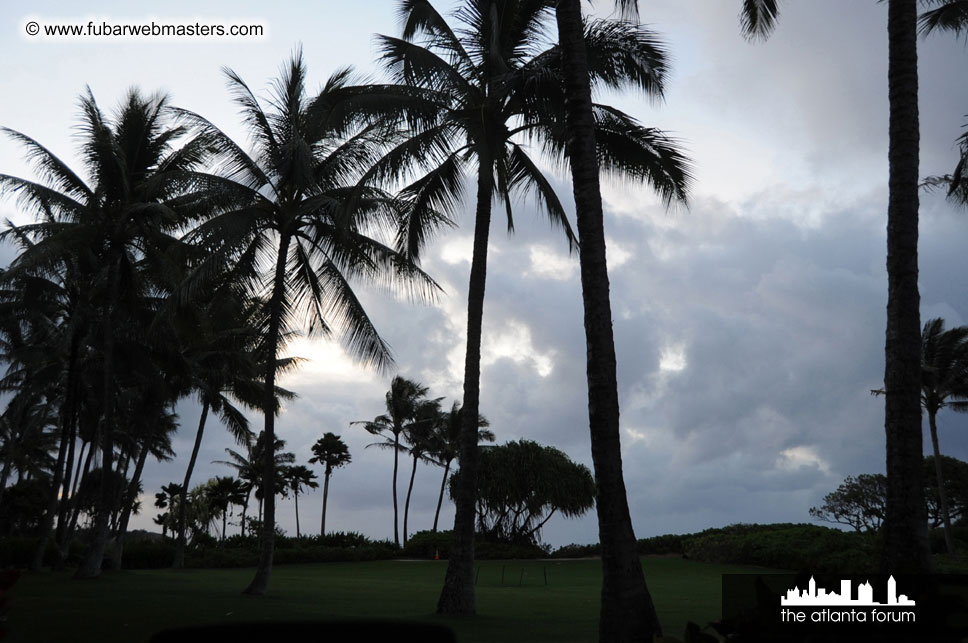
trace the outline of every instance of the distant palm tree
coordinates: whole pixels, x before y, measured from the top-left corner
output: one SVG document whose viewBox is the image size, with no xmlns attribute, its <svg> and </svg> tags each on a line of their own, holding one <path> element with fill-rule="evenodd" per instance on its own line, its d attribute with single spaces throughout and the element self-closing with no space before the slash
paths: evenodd
<svg viewBox="0 0 968 643">
<path fill-rule="evenodd" d="M 295 505 L 296 529 L 296 538 L 301 537 L 298 510 L 298 495 L 303 488 L 314 489 L 319 487 L 317 482 L 315 473 L 303 465 L 283 467 L 281 475 L 283 482 L 293 494 Z"/>
<path fill-rule="evenodd" d="M 392 287 L 409 286 L 416 295 L 429 295 L 437 286 L 409 260 L 368 234 L 386 227 L 395 216 L 398 203 L 380 190 L 356 183 L 384 147 L 386 132 L 380 127 L 367 125 L 345 109 L 340 97 L 348 86 L 348 70 L 334 73 L 316 98 L 305 95 L 306 70 L 298 50 L 273 85 L 268 111 L 235 72 L 225 71 L 255 148 L 250 155 L 208 120 L 182 109 L 179 116 L 219 149 L 215 174 L 196 176 L 200 197 L 181 204 L 183 213 L 195 210 L 200 218 L 210 216 L 214 207 L 217 213 L 194 229 L 188 239 L 210 252 L 210 259 L 195 271 L 200 283 L 226 265 L 233 265 L 232 275 L 258 295 L 266 297 L 263 349 L 269 357 L 264 377 L 264 431 L 270 444 L 275 440 L 275 360 L 287 331 L 308 325 L 309 333 L 338 334 L 351 355 L 364 363 L 385 369 L 391 362 L 390 353 L 352 289 L 350 278 L 377 280 Z M 261 594 L 267 592 L 274 548 L 275 494 L 266 493 L 257 573 L 244 593 Z M 275 461 L 265 458 L 263 490 L 271 491 L 275 474 Z M 271 257 L 272 271 L 266 275 L 261 269 Z"/>
<path fill-rule="evenodd" d="M 308 462 L 315 464 L 320 464 L 325 467 L 324 472 L 323 500 L 320 533 L 321 538 L 326 535 L 326 521 L 329 481 L 333 471 L 351 462 L 352 458 L 346 445 L 339 436 L 330 432 L 326 432 L 323 437 L 317 440 L 312 447 L 313 456 Z"/>
<path fill-rule="evenodd" d="M 367 445 L 392 450 L 394 454 L 392 482 L 392 495 L 394 515 L 394 543 L 400 545 L 398 517 L 397 483 L 399 454 L 405 450 L 401 441 L 406 425 L 413 420 L 417 409 L 426 396 L 428 387 L 397 375 L 392 380 L 390 390 L 386 393 L 385 400 L 386 413 L 377 417 L 372 421 L 357 421 L 350 424 L 361 424 L 370 434 L 384 436 L 384 442 Z"/>
<path fill-rule="evenodd" d="M 460 459 L 462 474 L 456 500 L 454 539 L 437 612 L 452 614 L 474 614 L 473 553 L 481 347 L 488 241 L 493 200 L 504 203 L 509 231 L 513 229 L 512 198 L 529 192 L 554 226 L 561 228 L 571 249 L 578 245 L 558 196 L 529 151 L 529 142 L 561 159 L 572 156 L 565 146 L 571 133 L 564 120 L 566 60 L 543 38 L 550 16 L 548 3 L 519 0 L 465 0 L 455 14 L 461 26 L 453 29 L 428 0 L 406 0 L 400 4 L 404 20 L 401 38 L 379 36 L 385 64 L 401 85 L 386 89 L 389 112 L 394 106 L 413 135 L 388 155 L 377 168 L 392 179 L 401 179 L 416 167 L 427 172 L 401 192 L 415 203 L 408 239 L 423 239 L 414 222 L 433 221 L 436 209 L 454 211 L 462 199 L 464 173 L 473 168 L 476 185 L 474 236 L 468 292 L 467 348 L 465 357 L 463 403 L 466 412 Z M 687 162 L 670 139 L 612 107 L 597 105 L 591 136 L 598 135 L 599 144 L 593 153 L 601 157 L 604 170 L 651 183 L 669 200 L 684 198 L 689 172 Z M 606 49 L 596 70 L 606 85 L 636 84 L 649 88 L 660 87 L 664 53 L 650 32 L 627 23 L 599 23 L 590 26 L 589 37 Z"/>
<path fill-rule="evenodd" d="M 434 439 L 438 426 L 442 420 L 440 408 L 440 402 L 442 398 L 431 400 L 425 400 L 421 402 L 415 411 L 413 421 L 406 425 L 404 432 L 404 436 L 407 443 L 407 450 L 412 460 L 412 468 L 408 486 L 405 504 L 403 526 L 403 544 L 405 548 L 408 540 L 408 520 L 410 504 L 418 462 L 433 462 L 430 453 L 434 446 Z"/>
<path fill-rule="evenodd" d="M 922 405 L 927 412 L 934 456 L 935 472 L 937 476 L 941 515 L 943 520 L 946 548 L 949 553 L 954 553 L 954 544 L 951 532 L 950 515 L 944 481 L 936 418 L 939 411 L 946 407 L 958 412 L 968 412 L 968 325 L 945 330 L 943 318 L 928 320 L 922 332 Z"/>
<path fill-rule="evenodd" d="M 434 462 L 444 470 L 437 503 L 432 531 L 437 533 L 439 515 L 450 471 L 451 465 L 458 455 L 460 446 L 460 433 L 462 425 L 462 410 L 459 402 L 454 402 L 450 410 L 443 413 L 441 420 L 436 426 L 431 455 Z M 487 429 L 489 422 L 484 416 L 479 415 L 478 424 L 478 442 L 494 442 L 495 436 L 493 432 Z"/>
<path fill-rule="evenodd" d="M 156 493 L 154 507 L 161 509 L 170 509 L 155 518 L 155 523 L 163 527 L 163 537 L 167 536 L 167 532 L 170 527 L 174 531 L 173 515 L 171 511 L 174 507 L 178 500 L 182 495 L 182 486 L 174 482 L 161 486 L 161 491 Z"/>
</svg>

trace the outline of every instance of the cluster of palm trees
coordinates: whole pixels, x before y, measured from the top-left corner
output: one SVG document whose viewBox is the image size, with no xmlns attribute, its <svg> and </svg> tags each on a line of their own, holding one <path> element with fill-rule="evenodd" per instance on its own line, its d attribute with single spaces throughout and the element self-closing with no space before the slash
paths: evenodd
<svg viewBox="0 0 968 643">
<path fill-rule="evenodd" d="M 453 462 L 458 457 L 464 410 L 458 402 L 453 402 L 449 409 L 442 408 L 443 398 L 427 398 L 428 387 L 398 375 L 393 378 L 385 397 L 385 412 L 370 421 L 358 421 L 350 424 L 360 425 L 368 432 L 383 439 L 366 446 L 391 450 L 394 456 L 392 482 L 394 544 L 405 547 L 408 540 L 408 518 L 411 499 L 418 462 L 423 462 L 438 466 L 444 469 L 437 501 L 432 531 L 436 533 L 445 490 Z M 401 543 L 399 524 L 398 481 L 399 458 L 401 454 L 408 456 L 412 463 L 403 514 L 403 535 Z M 493 442 L 495 438 L 485 417 L 478 414 L 475 428 L 478 442 Z"/>
</svg>

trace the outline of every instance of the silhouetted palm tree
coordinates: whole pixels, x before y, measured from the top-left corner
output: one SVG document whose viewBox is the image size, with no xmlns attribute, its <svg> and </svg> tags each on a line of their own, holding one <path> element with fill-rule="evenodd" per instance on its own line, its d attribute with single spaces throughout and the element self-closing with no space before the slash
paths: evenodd
<svg viewBox="0 0 968 643">
<path fill-rule="evenodd" d="M 964 326 L 945 330 L 943 318 L 928 320 L 922 332 L 922 405 L 927 412 L 932 443 L 946 547 L 949 554 L 954 552 L 954 544 L 951 532 L 950 515 L 942 468 L 942 459 L 939 446 L 936 417 L 939 411 L 946 407 L 958 412 L 968 412 L 968 327 Z"/>
<path fill-rule="evenodd" d="M 433 461 L 444 469 L 437 503 L 432 531 L 436 533 L 438 526 L 438 520 L 449 474 L 451 465 L 458 455 L 460 446 L 460 435 L 462 424 L 462 410 L 459 402 L 454 402 L 450 410 L 442 414 L 443 416 L 436 426 L 431 455 Z M 493 432 L 487 429 L 489 422 L 484 416 L 479 415 L 478 424 L 478 442 L 494 442 L 495 436 Z"/>
<path fill-rule="evenodd" d="M 377 166 L 387 176 L 399 180 L 416 167 L 427 172 L 401 192 L 415 204 L 409 230 L 401 240 L 422 239 L 417 223 L 434 219 L 436 209 L 453 210 L 463 198 L 463 174 L 475 165 L 476 197 L 474 236 L 468 292 L 467 346 L 464 373 L 463 405 L 466 411 L 460 459 L 462 474 L 456 498 L 454 537 L 438 611 L 453 614 L 474 614 L 473 553 L 480 373 L 480 352 L 491 207 L 495 197 L 504 203 L 510 231 L 513 227 L 511 200 L 515 194 L 530 193 L 554 225 L 563 229 L 570 247 L 576 243 L 563 208 L 550 182 L 529 154 L 526 142 L 533 142 L 563 161 L 569 132 L 564 121 L 564 89 L 561 52 L 542 39 L 550 15 L 548 3 L 519 0 L 466 0 L 455 14 L 461 26 L 454 30 L 427 0 L 406 0 L 400 4 L 404 24 L 402 38 L 380 37 L 384 62 L 401 85 L 385 90 L 413 135 Z M 597 105 L 593 128 L 600 136 L 596 151 L 608 171 L 649 182 L 668 199 L 682 199 L 689 176 L 686 161 L 667 137 L 613 108 Z M 633 84 L 652 90 L 662 87 L 663 53 L 650 32 L 627 23 L 594 23 L 588 32 L 596 47 L 606 48 L 598 68 L 602 82 L 614 86 Z"/>
<path fill-rule="evenodd" d="M 596 481 L 599 536 L 603 552 L 603 586 L 600 617 L 599 641 L 606 642 L 649 640 L 661 630 L 636 551 L 636 541 L 630 518 L 622 468 L 615 352 L 606 257 L 604 222 L 599 175 L 599 152 L 595 135 L 595 112 L 592 95 L 594 53 L 586 41 L 580 0 L 557 0 L 555 10 L 566 97 L 564 103 L 568 133 L 567 146 L 576 210 L 586 343 L 589 416 L 593 463 Z M 748 35 L 766 35 L 772 29 L 777 13 L 776 0 L 743 0 L 742 25 Z M 615 0 L 626 15 L 637 15 L 637 0 Z"/>
<path fill-rule="evenodd" d="M 339 436 L 330 432 L 326 432 L 323 437 L 317 440 L 312 447 L 313 456 L 308 462 L 315 464 L 320 464 L 324 466 L 324 475 L 323 498 L 320 532 L 321 537 L 326 535 L 326 519 L 329 483 L 330 477 L 334 469 L 342 467 L 351 462 L 352 458 L 346 445 Z"/>
<path fill-rule="evenodd" d="M 394 454 L 392 482 L 392 494 L 394 514 L 394 543 L 400 545 L 398 519 L 397 481 L 399 453 L 406 450 L 400 442 L 407 424 L 413 420 L 417 409 L 426 396 L 428 388 L 420 384 L 397 375 L 391 382 L 391 386 L 385 397 L 386 414 L 378 416 L 371 422 L 359 421 L 350 424 L 361 424 L 370 434 L 384 436 L 384 442 L 367 445 L 392 450 Z"/>
<path fill-rule="evenodd" d="M 347 113 L 339 99 L 350 79 L 346 70 L 334 74 L 314 99 L 305 95 L 306 72 L 301 53 L 297 52 L 273 84 L 267 111 L 237 74 L 226 71 L 230 86 L 255 146 L 250 155 L 208 120 L 182 109 L 180 117 L 216 145 L 218 166 L 214 174 L 195 177 L 200 197 L 180 206 L 208 217 L 214 207 L 219 212 L 191 232 L 189 239 L 210 253 L 210 259 L 195 271 L 198 283 L 228 264 L 234 266 L 231 274 L 255 293 L 266 298 L 263 350 L 269 357 L 265 373 L 263 410 L 267 443 L 275 441 L 275 357 L 282 348 L 286 331 L 308 326 L 309 333 L 338 334 L 352 357 L 383 369 L 391 363 L 390 353 L 350 286 L 350 278 L 377 280 L 391 287 L 414 286 L 413 293 L 428 295 L 436 285 L 407 259 L 367 234 L 386 226 L 395 215 L 398 203 L 379 190 L 356 183 L 384 147 L 386 134 L 381 127 L 364 125 L 356 115 Z M 271 492 L 276 462 L 268 456 L 263 470 L 264 512 L 258 568 L 246 594 L 263 594 L 267 591 L 274 549 L 275 499 Z M 271 273 L 261 270 L 271 260 Z"/>
<path fill-rule="evenodd" d="M 303 488 L 315 489 L 319 486 L 316 480 L 316 474 L 303 465 L 292 466 L 284 467 L 280 476 L 288 489 L 292 491 L 295 503 L 296 533 L 297 538 L 301 536 L 298 510 L 298 495 Z"/>
<path fill-rule="evenodd" d="M 39 216 L 40 222 L 20 229 L 37 242 L 14 261 L 10 269 L 22 273 L 47 270 L 51 273 L 79 257 L 84 265 L 95 317 L 91 321 L 100 336 L 95 345 L 101 358 L 102 403 L 97 442 L 101 450 L 102 470 L 112 472 L 114 463 L 117 393 L 116 344 L 131 326 L 127 308 L 153 288 L 151 274 L 164 269 L 168 252 L 177 242 L 172 235 L 181 223 L 168 205 L 171 199 L 184 192 L 183 174 L 199 164 L 207 144 L 198 138 L 175 150 L 172 145 L 187 132 L 170 124 L 165 118 L 166 96 L 145 97 L 131 89 L 113 119 L 104 115 L 89 90 L 81 99 L 81 155 L 91 182 L 86 181 L 30 136 L 9 130 L 3 131 L 23 145 L 42 179 L 40 183 L 0 174 L 0 192 L 16 191 L 25 210 Z M 77 570 L 77 577 L 99 576 L 114 501 L 113 490 L 105 483 L 95 509 L 94 538 L 84 562 Z"/>
</svg>

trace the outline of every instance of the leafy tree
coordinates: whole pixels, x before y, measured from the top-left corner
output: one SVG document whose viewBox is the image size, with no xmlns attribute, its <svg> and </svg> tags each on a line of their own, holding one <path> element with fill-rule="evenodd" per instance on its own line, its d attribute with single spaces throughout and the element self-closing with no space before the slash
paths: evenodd
<svg viewBox="0 0 968 643">
<path fill-rule="evenodd" d="M 947 500 L 950 523 L 956 524 L 968 515 L 968 463 L 949 456 L 942 455 L 944 478 L 944 489 Z M 925 492 L 929 521 L 929 527 L 936 528 L 943 526 L 944 522 L 936 476 L 935 456 L 926 456 L 924 460 L 924 470 Z"/>
<path fill-rule="evenodd" d="M 330 477 L 335 469 L 342 467 L 351 462 L 352 458 L 346 445 L 339 436 L 327 431 L 322 438 L 318 439 L 312 447 L 313 457 L 308 461 L 311 463 L 324 465 L 324 471 L 323 500 L 320 533 L 321 538 L 327 534 L 325 529 L 329 483 Z"/>
<path fill-rule="evenodd" d="M 497 446 L 482 447 L 478 484 L 476 509 L 478 530 L 486 539 L 516 544 L 538 544 L 540 530 L 556 512 L 568 517 L 578 517 L 593 507 L 595 499 L 595 487 L 591 472 L 583 465 L 574 463 L 560 450 L 522 439 Z M 458 470 L 451 485 L 452 493 L 463 472 Z"/>
<path fill-rule="evenodd" d="M 968 412 L 968 327 L 964 326 L 945 330 L 943 318 L 928 320 L 922 331 L 922 384 L 921 403 L 927 412 L 935 466 L 935 487 L 939 494 L 940 511 L 943 520 L 946 548 L 949 553 L 953 553 L 954 549 L 948 500 L 944 483 L 943 462 L 940 452 L 936 417 L 939 411 L 946 407 L 958 412 Z"/>
<path fill-rule="evenodd" d="M 555 226 L 562 228 L 571 249 L 576 241 L 558 196 L 523 143 L 532 141 L 561 161 L 570 156 L 565 144 L 572 131 L 564 123 L 562 70 L 568 67 L 557 48 L 548 48 L 542 36 L 550 18 L 549 3 L 518 0 L 466 0 L 455 14 L 460 26 L 453 29 L 427 0 L 406 0 L 400 4 L 404 24 L 401 38 L 380 36 L 384 62 L 400 85 L 391 92 L 412 136 L 389 154 L 378 167 L 395 180 L 416 169 L 426 172 L 401 192 L 416 204 L 406 241 L 423 238 L 414 221 L 436 221 L 436 210 L 453 211 L 463 198 L 463 173 L 475 165 L 476 190 L 475 223 L 468 293 L 467 349 L 465 358 L 463 402 L 466 413 L 460 457 L 464 488 L 456 496 L 454 538 L 438 609 L 441 614 L 472 614 L 475 610 L 473 571 L 474 500 L 480 385 L 480 357 L 487 254 L 492 202 L 496 199 L 504 203 L 509 230 L 513 230 L 512 199 L 517 194 L 530 193 Z M 594 153 L 602 158 L 602 168 L 626 177 L 649 182 L 669 199 L 682 199 L 689 176 L 686 162 L 670 139 L 613 108 L 596 104 L 596 117 L 592 128 L 600 143 Z M 651 89 L 661 85 L 663 53 L 650 32 L 626 23 L 594 23 L 587 37 L 605 51 L 595 70 L 603 83 L 615 87 L 628 83 Z"/>
<path fill-rule="evenodd" d="M 219 476 L 209 481 L 210 485 L 206 488 L 207 499 L 220 511 L 222 518 L 222 527 L 220 537 L 220 541 L 224 542 L 226 534 L 228 512 L 230 504 L 236 504 L 245 496 L 245 492 L 238 479 L 228 476 Z"/>
<path fill-rule="evenodd" d="M 394 514 L 394 543 L 399 546 L 397 483 L 399 454 L 407 449 L 400 443 L 408 424 L 413 421 L 420 405 L 425 398 L 428 388 L 421 384 L 397 375 L 392 379 L 390 390 L 386 393 L 385 402 L 386 413 L 376 417 L 372 422 L 361 421 L 350 424 L 361 424 L 370 434 L 384 437 L 384 441 L 367 445 L 392 450 L 394 454 L 392 482 L 392 494 Z"/>
<path fill-rule="evenodd" d="M 848 476 L 837 490 L 826 495 L 821 506 L 810 508 L 809 513 L 817 520 L 851 526 L 856 532 L 869 532 L 882 530 L 886 511 L 886 477 L 882 474 L 862 474 L 858 476 Z M 950 518 L 954 523 L 968 514 L 968 463 L 948 456 L 940 456 L 944 461 L 944 487 L 949 503 Z M 944 524 L 939 491 L 935 474 L 937 469 L 934 455 L 923 458 L 924 479 L 924 494 L 931 528 L 936 528 Z"/>
<path fill-rule="evenodd" d="M 319 486 L 317 482 L 315 473 L 303 465 L 283 467 L 280 474 L 281 479 L 288 489 L 292 491 L 295 504 L 296 528 L 296 537 L 300 538 L 300 526 L 298 512 L 298 495 L 303 488 L 315 489 Z"/>
<path fill-rule="evenodd" d="M 437 532 L 439 515 L 447 482 L 449 478 L 451 465 L 458 455 L 460 447 L 460 435 L 462 424 L 462 408 L 458 402 L 454 402 L 450 410 L 444 413 L 441 421 L 436 424 L 431 457 L 436 464 L 444 468 L 435 514 L 432 532 Z M 489 423 L 484 416 L 478 415 L 478 442 L 493 442 L 495 438 L 494 433 L 488 429 Z"/>
<path fill-rule="evenodd" d="M 253 293 L 265 296 L 263 349 L 267 355 L 262 406 L 268 444 L 275 442 L 275 359 L 289 330 L 308 327 L 309 333 L 337 334 L 353 357 L 383 369 L 391 363 L 390 353 L 349 284 L 352 278 L 374 279 L 392 288 L 407 287 L 417 296 L 431 294 L 436 285 L 403 256 L 368 234 L 384 228 L 396 215 L 397 202 L 381 191 L 357 182 L 385 146 L 385 133 L 380 127 L 364 124 L 356 114 L 348 113 L 340 97 L 348 88 L 349 70 L 334 73 L 316 98 L 305 95 L 306 68 L 298 51 L 272 86 L 267 110 L 238 75 L 227 70 L 230 87 L 255 146 L 251 155 L 205 118 L 182 109 L 181 118 L 216 145 L 216 174 L 195 176 L 202 197 L 180 205 L 204 218 L 217 211 L 188 235 L 191 241 L 208 250 L 210 259 L 199 267 L 189 285 L 202 281 L 225 266 L 233 266 L 230 274 Z M 272 492 L 265 494 L 258 568 L 245 593 L 261 595 L 267 592 L 275 540 L 275 498 Z M 263 490 L 272 490 L 276 464 L 268 452 L 263 469 Z M 270 273 L 261 271 L 268 255 L 272 257 Z"/>
<path fill-rule="evenodd" d="M 848 525 L 858 532 L 880 531 L 886 514 L 886 500 L 887 478 L 882 474 L 861 474 L 856 477 L 848 476 L 837 490 L 826 495 L 823 500 L 823 506 L 809 508 L 810 515 L 819 521 Z"/>
</svg>

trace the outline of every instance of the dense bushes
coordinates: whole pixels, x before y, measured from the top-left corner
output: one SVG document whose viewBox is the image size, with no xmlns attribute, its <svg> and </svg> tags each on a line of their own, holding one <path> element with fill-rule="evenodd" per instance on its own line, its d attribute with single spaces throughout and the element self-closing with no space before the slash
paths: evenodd
<svg viewBox="0 0 968 643">
<path fill-rule="evenodd" d="M 877 536 L 847 532 L 816 525 L 783 523 L 766 525 L 738 524 L 722 528 L 708 529 L 698 533 L 682 535 L 670 534 L 639 540 L 636 546 L 640 555 L 679 555 L 704 562 L 746 564 L 800 571 L 849 573 L 870 571 L 876 568 Z M 600 545 L 571 545 L 560 548 L 552 556 L 558 558 L 582 557 L 600 555 Z"/>
<path fill-rule="evenodd" d="M 421 559 L 433 559 L 437 554 L 442 559 L 446 559 L 449 555 L 452 537 L 452 531 L 433 532 L 429 531 L 420 531 L 409 537 L 407 544 L 402 553 L 403 557 Z M 550 547 L 533 545 L 492 542 L 477 539 L 475 543 L 475 558 L 479 560 L 514 559 L 530 559 L 546 557 L 550 554 Z"/>
</svg>

